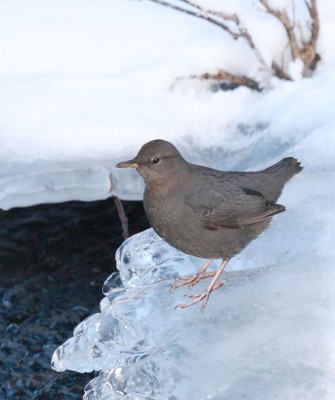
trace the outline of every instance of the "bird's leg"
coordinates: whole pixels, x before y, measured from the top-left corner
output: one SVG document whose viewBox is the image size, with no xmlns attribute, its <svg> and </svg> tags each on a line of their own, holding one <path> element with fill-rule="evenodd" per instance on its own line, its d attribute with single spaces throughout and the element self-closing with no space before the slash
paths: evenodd
<svg viewBox="0 0 335 400">
<path fill-rule="evenodd" d="M 207 288 L 203 293 L 189 296 L 190 297 L 195 298 L 193 301 L 179 305 L 176 307 L 184 308 L 188 307 L 197 303 L 203 300 L 205 300 L 204 301 L 201 307 L 201 311 L 203 312 L 208 302 L 210 296 L 213 291 L 218 289 L 223 286 L 223 282 L 216 283 L 230 259 L 228 258 L 223 260 L 218 270 L 216 271 L 214 276 L 211 282 Z"/>
<path fill-rule="evenodd" d="M 205 297 L 206 291 L 200 294 L 187 294 L 185 295 L 186 297 L 194 299 L 203 296 L 203 298 Z M 220 282 L 216 283 L 214 287 L 213 287 L 211 292 L 213 292 L 218 289 L 222 287 L 224 284 L 224 282 Z"/>
<path fill-rule="evenodd" d="M 171 291 L 172 290 L 185 286 L 189 286 L 189 288 L 190 288 L 197 284 L 200 280 L 215 276 L 215 272 L 207 273 L 206 272 L 211 263 L 212 263 L 213 259 L 210 259 L 206 261 L 206 262 L 198 273 L 190 277 L 186 276 L 187 277 L 179 277 L 176 279 L 184 281 L 171 287 Z"/>
</svg>

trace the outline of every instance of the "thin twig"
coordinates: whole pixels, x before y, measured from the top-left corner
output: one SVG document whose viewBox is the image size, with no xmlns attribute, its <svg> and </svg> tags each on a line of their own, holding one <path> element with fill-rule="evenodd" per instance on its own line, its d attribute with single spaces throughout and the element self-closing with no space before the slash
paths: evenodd
<svg viewBox="0 0 335 400">
<path fill-rule="evenodd" d="M 265 61 L 254 42 L 254 41 L 248 30 L 242 27 L 240 20 L 236 14 L 227 14 L 222 12 L 211 10 L 204 9 L 204 8 L 190 0 L 179 0 L 182 2 L 192 7 L 196 8 L 197 11 L 189 9 L 184 8 L 164 0 L 148 0 L 150 1 L 185 13 L 205 20 L 219 27 L 229 33 L 231 37 L 235 40 L 242 38 L 246 41 L 248 45 L 253 51 L 261 66 L 262 70 L 270 72 L 270 67 Z M 234 29 L 223 21 L 231 21 L 235 23 L 235 29 Z M 216 19 L 219 18 L 220 20 Z"/>
<path fill-rule="evenodd" d="M 234 39 L 238 38 L 238 34 L 237 36 L 235 32 L 234 33 L 228 25 L 224 23 L 219 21 L 211 16 L 212 13 L 208 11 L 203 10 L 200 6 L 196 7 L 199 11 L 199 12 L 184 8 L 174 4 L 169 3 L 168 1 L 160 0 L 148 0 L 154 3 L 162 5 L 170 8 L 193 16 L 207 21 L 217 26 L 230 33 L 234 38 Z"/>
<path fill-rule="evenodd" d="M 272 68 L 275 76 L 280 79 L 285 80 L 292 81 L 292 78 L 284 71 L 283 67 L 281 67 L 274 61 L 272 61 Z"/>
<path fill-rule="evenodd" d="M 250 88 L 256 90 L 260 91 L 261 89 L 258 83 L 254 80 L 244 76 L 240 76 L 232 74 L 222 69 L 221 68 L 217 74 L 213 74 L 207 73 L 200 75 L 200 79 L 208 80 L 212 79 L 215 80 L 219 80 L 223 81 L 226 80 L 236 84 L 240 86 L 245 86 Z M 192 76 L 189 78 L 199 78 L 199 76 Z"/>
<path fill-rule="evenodd" d="M 310 40 L 307 44 L 313 49 L 312 54 L 313 52 L 310 69 L 314 70 L 316 66 L 316 63 L 320 60 L 320 56 L 318 55 L 316 50 L 317 46 L 317 41 L 318 39 L 320 26 L 319 21 L 319 17 L 317 8 L 317 4 L 316 0 L 311 0 L 310 3 L 306 0 L 305 1 L 305 3 L 309 11 L 312 23 L 311 35 Z"/>
<path fill-rule="evenodd" d="M 265 7 L 267 13 L 274 16 L 275 17 L 281 22 L 286 31 L 290 44 L 291 53 L 292 57 L 293 60 L 298 59 L 300 55 L 299 48 L 294 30 L 294 26 L 292 25 L 287 13 L 286 10 L 277 10 L 270 6 L 268 0 L 259 0 L 261 4 Z"/>
<path fill-rule="evenodd" d="M 255 43 L 252 36 L 246 28 L 242 26 L 240 19 L 235 13 L 229 14 L 216 10 L 206 9 L 192 0 L 180 0 L 178 1 L 186 7 L 176 4 L 170 3 L 169 0 L 148 0 L 150 1 L 207 21 L 219 27 L 225 31 L 235 40 L 243 38 L 256 57 L 260 65 L 260 69 L 268 73 L 269 76 L 273 74 L 281 79 L 287 80 L 291 80 L 289 74 L 285 71 L 283 66 L 279 66 L 274 60 L 270 67 L 262 55 Z M 293 22 L 291 21 L 287 12 L 285 9 L 277 9 L 271 6 L 268 0 L 258 0 L 265 12 L 277 18 L 284 28 L 288 37 L 288 42 L 291 54 L 292 60 L 301 59 L 304 65 L 303 76 L 314 70 L 320 58 L 316 51 L 317 40 L 319 33 L 319 20 L 316 0 L 304 0 L 310 15 L 311 21 L 311 35 L 308 41 L 304 40 L 302 30 L 300 25 L 296 23 L 295 6 L 293 0 L 292 4 Z M 259 84 L 254 80 L 244 76 L 238 76 L 221 70 L 216 74 L 204 74 L 197 78 L 205 79 L 228 80 L 239 85 L 243 85 L 255 89 L 260 90 Z M 301 40 L 298 40 L 295 30 L 300 29 Z"/>
<path fill-rule="evenodd" d="M 125 240 L 129 238 L 128 219 L 125 212 L 123 205 L 121 201 L 117 196 L 113 196 L 113 197 L 118 214 L 120 221 L 121 221 L 123 236 Z"/>
<path fill-rule="evenodd" d="M 203 12 L 206 12 L 226 20 L 230 20 L 236 23 L 237 24 L 239 23 L 239 19 L 237 15 L 238 14 L 232 13 L 234 14 L 228 14 L 221 11 L 212 10 L 206 10 L 201 6 L 197 4 L 192 1 L 188 0 L 179 0 L 182 2 Z"/>
<path fill-rule="evenodd" d="M 296 24 L 295 21 L 295 14 L 292 23 L 290 20 L 286 10 L 279 10 L 272 7 L 267 0 L 258 0 L 265 7 L 266 12 L 277 18 L 281 23 L 286 31 L 289 41 L 292 58 L 293 60 L 300 59 L 302 60 L 304 66 L 303 71 L 303 76 L 307 76 L 308 72 L 315 69 L 320 57 L 317 53 L 316 49 L 319 30 L 319 20 L 316 0 L 305 0 L 305 4 L 309 12 L 311 19 L 311 35 L 308 41 L 304 40 L 301 29 L 301 46 L 299 46 L 298 40 L 295 31 Z"/>
</svg>

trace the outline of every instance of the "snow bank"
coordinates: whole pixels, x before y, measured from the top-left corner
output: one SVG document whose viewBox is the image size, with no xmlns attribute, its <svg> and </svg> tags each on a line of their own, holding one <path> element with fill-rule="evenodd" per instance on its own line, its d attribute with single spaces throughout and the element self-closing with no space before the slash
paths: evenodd
<svg viewBox="0 0 335 400">
<path fill-rule="evenodd" d="M 329 134 L 333 121 L 335 53 L 330 38 L 334 36 L 335 4 L 327 0 L 319 0 L 321 31 L 319 45 L 322 61 L 315 78 L 294 83 L 272 82 L 275 89 L 265 94 L 254 93 L 244 88 L 229 92 L 210 93 L 204 85 L 188 80 L 171 88 L 177 77 L 216 71 L 223 66 L 228 70 L 256 77 L 258 70 L 254 58 L 243 43 L 233 41 L 220 29 L 205 22 L 147 2 L 89 0 L 48 2 L 14 0 L 0 4 L 0 41 L 3 54 L 0 64 L 1 79 L 0 84 L 0 208 L 6 209 L 44 202 L 103 199 L 115 193 L 125 199 L 141 199 L 143 186 L 127 171 L 116 174 L 114 163 L 134 155 L 145 141 L 155 138 L 171 139 L 189 158 L 223 168 L 254 168 L 268 164 L 293 151 L 307 166 L 311 159 L 319 164 L 320 169 L 331 168 L 332 163 L 321 148 L 313 154 L 308 150 L 318 143 L 311 143 L 310 134 L 317 129 L 327 146 L 335 146 Z M 227 11 L 238 11 L 266 59 L 278 56 L 285 43 L 285 34 L 275 20 L 257 11 L 252 4 L 236 0 Z M 110 173 L 115 183 L 111 191 Z M 213 7 L 220 4 L 212 0 Z"/>
</svg>

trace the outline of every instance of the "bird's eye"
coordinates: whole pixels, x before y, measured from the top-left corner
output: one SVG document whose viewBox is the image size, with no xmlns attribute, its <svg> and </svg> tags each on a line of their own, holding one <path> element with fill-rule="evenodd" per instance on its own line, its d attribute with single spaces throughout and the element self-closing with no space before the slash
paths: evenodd
<svg viewBox="0 0 335 400">
<path fill-rule="evenodd" d="M 152 158 L 151 161 L 153 164 L 158 164 L 160 160 L 158 157 L 154 157 L 156 158 Z"/>
</svg>

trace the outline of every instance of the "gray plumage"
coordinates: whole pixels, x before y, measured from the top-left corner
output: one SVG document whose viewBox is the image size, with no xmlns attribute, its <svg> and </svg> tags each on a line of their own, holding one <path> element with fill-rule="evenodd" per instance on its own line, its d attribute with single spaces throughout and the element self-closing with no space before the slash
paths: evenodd
<svg viewBox="0 0 335 400">
<path fill-rule="evenodd" d="M 138 154 L 134 159 L 127 162 L 118 164 L 118 166 L 135 166 L 145 180 L 144 206 L 150 223 L 156 232 L 173 246 L 186 253 L 205 258 L 229 258 L 237 254 L 262 232 L 266 229 L 274 215 L 285 211 L 285 207 L 276 203 L 286 182 L 294 175 L 303 169 L 295 158 L 286 158 L 274 165 L 264 170 L 255 172 L 226 172 L 189 163 L 184 159 L 176 148 L 170 143 L 163 140 L 154 140 L 143 145 Z"/>
<path fill-rule="evenodd" d="M 222 287 L 224 283 L 218 281 L 231 257 L 237 254 L 267 228 L 273 216 L 284 211 L 286 207 L 276 203 L 286 182 L 294 175 L 302 170 L 300 163 L 294 158 L 285 158 L 267 169 L 255 172 L 225 172 L 206 167 L 188 163 L 171 143 L 161 140 L 154 140 L 143 145 L 136 157 L 129 161 L 118 163 L 118 167 L 135 167 L 145 181 L 144 205 L 147 216 L 154 230 L 171 245 L 188 254 L 209 259 L 198 273 L 191 277 L 178 277 L 183 282 L 173 285 L 172 290 L 184 286 L 192 287 L 204 279 L 213 278 L 204 293 L 188 295 L 193 300 L 178 307 L 185 308 L 202 301 L 201 311 L 203 311 L 212 292 Z M 223 259 L 217 271 L 207 272 L 213 259 Z"/>
</svg>

